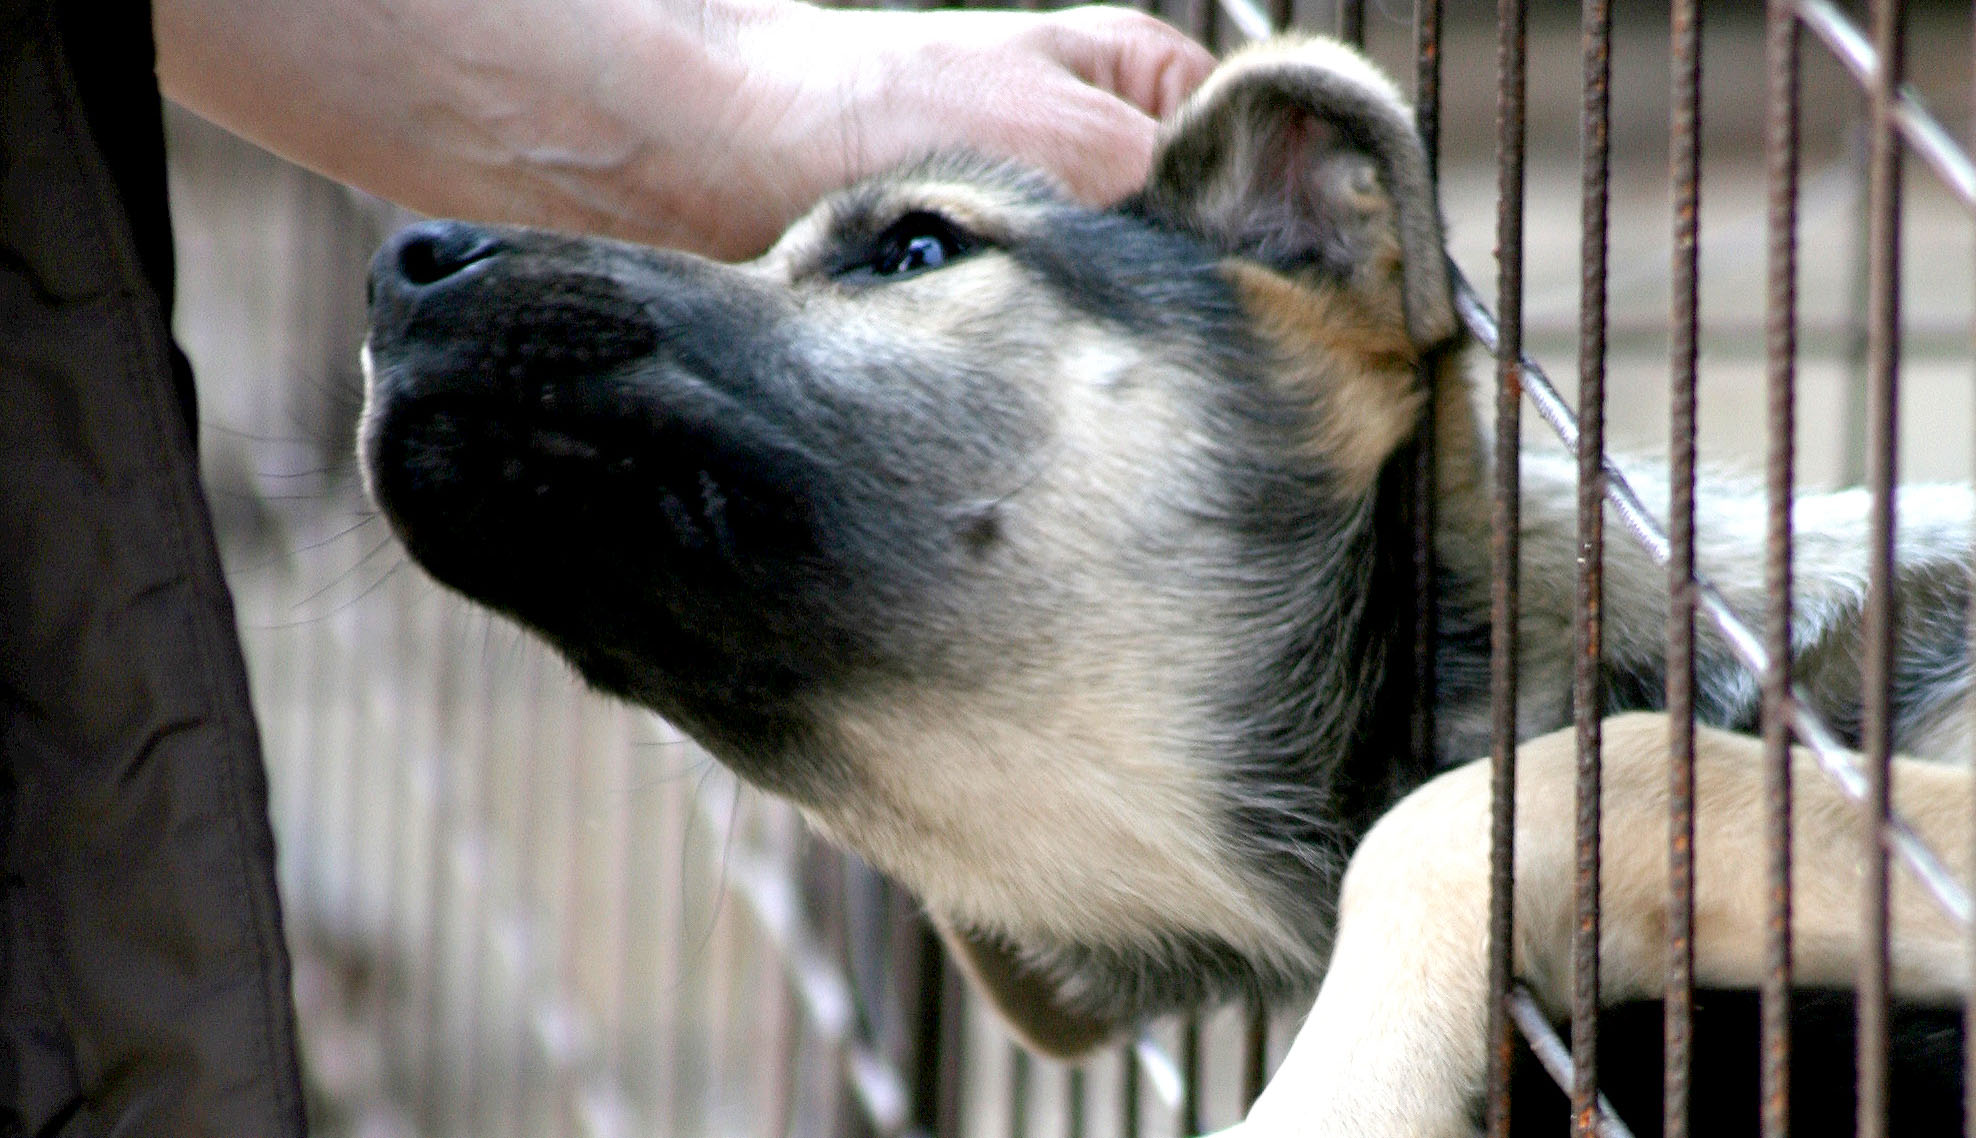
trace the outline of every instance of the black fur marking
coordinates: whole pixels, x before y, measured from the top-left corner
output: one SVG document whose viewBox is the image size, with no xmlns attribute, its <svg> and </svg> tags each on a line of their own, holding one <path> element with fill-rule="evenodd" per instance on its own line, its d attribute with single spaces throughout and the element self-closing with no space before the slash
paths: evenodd
<svg viewBox="0 0 1976 1138">
<path fill-rule="evenodd" d="M 1665 666 L 1621 661 L 1608 657 L 1601 660 L 1599 686 L 1604 696 L 1603 706 L 1609 715 L 1630 711 L 1660 711 L 1666 709 Z"/>
<path fill-rule="evenodd" d="M 1488 611 L 1472 609 L 1458 602 L 1458 579 L 1444 567 L 1437 567 L 1436 578 L 1437 612 L 1435 634 L 1435 690 L 1440 705 L 1453 709 L 1485 705 L 1490 697 L 1490 661 L 1492 629 Z M 1442 766 L 1447 761 L 1461 761 L 1461 756 L 1444 756 Z"/>
<path fill-rule="evenodd" d="M 911 510 L 875 474 L 902 461 L 884 452 L 883 417 L 850 405 L 839 418 L 819 413 L 791 383 L 824 382 L 781 342 L 776 302 L 730 270 L 652 251 L 507 231 L 501 252 L 438 288 L 383 281 L 370 345 L 377 364 L 370 463 L 377 498 L 411 551 L 434 576 L 542 633 L 597 687 L 658 709 L 758 783 L 799 796 L 822 775 L 807 746 L 806 703 L 885 671 L 921 671 L 931 664 L 882 639 L 886 629 L 912 626 L 914 606 L 940 598 L 945 543 L 960 544 L 931 504 Z M 857 387 L 882 393 L 890 376 Z M 968 465 L 945 451 L 948 467 Z"/>
<path fill-rule="evenodd" d="M 1117 328 L 1123 335 L 1157 343 L 1176 335 L 1205 351 L 1222 356 L 1213 362 L 1252 369 L 1255 365 L 1246 322 L 1235 295 L 1219 271 L 1220 257 L 1197 241 L 1121 211 L 1106 213 L 1067 209 L 1052 217 L 1044 235 L 1011 248 L 1012 255 L 1066 303 Z"/>
</svg>

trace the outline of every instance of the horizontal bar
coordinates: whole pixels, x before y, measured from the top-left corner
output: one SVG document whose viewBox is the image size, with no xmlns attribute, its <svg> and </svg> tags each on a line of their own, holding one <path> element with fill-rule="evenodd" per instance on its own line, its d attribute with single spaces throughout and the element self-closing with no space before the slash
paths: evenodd
<svg viewBox="0 0 1976 1138">
<path fill-rule="evenodd" d="M 1931 166 L 1964 205 L 1976 211 L 1976 165 L 1935 117 L 1927 110 L 1911 84 L 1902 83 L 1893 113 L 1894 124 L 1912 147 Z M 1796 8 L 1801 22 L 1812 31 L 1865 89 L 1871 87 L 1879 67 L 1879 57 L 1871 42 L 1828 0 L 1797 0 Z"/>
<path fill-rule="evenodd" d="M 1570 1053 L 1526 988 L 1518 983 L 1512 987 L 1508 1000 L 1510 1014 L 1530 1045 L 1533 1053 L 1561 1088 L 1570 1089 L 1576 1075 Z M 1597 1097 L 1598 1112 L 1594 1130 L 1599 1138 L 1633 1138 L 1630 1129 L 1620 1120 L 1606 1096 L 1601 1092 Z"/>
<path fill-rule="evenodd" d="M 1219 7 L 1242 36 L 1249 41 L 1265 39 L 1275 34 L 1269 16 L 1252 0 L 1218 0 Z"/>
<path fill-rule="evenodd" d="M 1973 923 L 1970 892 L 1905 819 L 1896 812 L 1881 835 L 1888 848 L 1902 860 L 1950 918 L 1967 929 Z M 1858 805 L 1866 802 L 1868 783 L 1854 753 L 1840 743 L 1835 733 L 1812 711 L 1800 687 L 1793 685 L 1787 708 L 1794 731 L 1844 795 Z M 1609 455 L 1605 462 L 1608 499 L 1620 519 L 1658 565 L 1665 567 L 1671 558 L 1669 542 L 1661 527 Z M 1763 645 L 1707 577 L 1698 573 L 1695 578 L 1699 601 L 1741 662 L 1759 677 L 1768 669 L 1768 654 Z M 1526 354 L 1523 358 L 1524 386 L 1536 409 L 1568 448 L 1575 448 L 1579 432 L 1572 413 L 1540 366 Z M 1494 352 L 1498 334 L 1495 320 L 1465 277 L 1453 268 L 1457 312 L 1486 349 Z"/>
<path fill-rule="evenodd" d="M 1171 1110 L 1177 1110 L 1181 1105 L 1184 1089 L 1184 1078 L 1179 1066 L 1168 1052 L 1150 1034 L 1141 1034 L 1133 1043 L 1132 1054 L 1137 1067 L 1145 1076 L 1162 1105 Z"/>
</svg>

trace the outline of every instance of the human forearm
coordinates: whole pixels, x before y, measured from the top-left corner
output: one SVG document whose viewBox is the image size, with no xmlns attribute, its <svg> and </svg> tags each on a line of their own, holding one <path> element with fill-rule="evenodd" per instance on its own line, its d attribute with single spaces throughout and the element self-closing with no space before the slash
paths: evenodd
<svg viewBox="0 0 1976 1138">
<path fill-rule="evenodd" d="M 1210 57 L 1170 29 L 1128 10 L 1081 9 L 1054 14 L 839 11 L 781 0 L 303 0 L 156 0 L 160 76 L 167 94 L 221 124 L 307 166 L 423 212 L 586 230 L 736 257 L 757 252 L 819 193 L 932 148 L 967 146 L 1043 166 L 1088 200 L 1105 201 L 1137 186 L 1150 152 L 1154 122 L 1207 73 Z"/>
<path fill-rule="evenodd" d="M 741 87 L 741 68 L 734 60 L 735 28 L 748 6 L 721 0 L 702 5 L 614 3 L 610 0 L 523 0 L 500 4 L 446 0 L 301 0 L 264 4 L 224 0 L 158 0 L 159 76 L 167 94 L 231 129 L 316 170 L 425 212 L 563 226 L 653 240 L 707 246 L 683 220 L 702 212 L 693 181 L 650 168 L 666 153 L 683 154 L 705 144 L 687 130 L 718 131 Z"/>
</svg>

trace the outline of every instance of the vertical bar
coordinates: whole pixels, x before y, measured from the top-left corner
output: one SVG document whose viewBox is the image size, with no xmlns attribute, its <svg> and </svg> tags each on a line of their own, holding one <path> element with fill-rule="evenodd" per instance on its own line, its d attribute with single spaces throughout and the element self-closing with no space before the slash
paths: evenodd
<svg viewBox="0 0 1976 1138">
<path fill-rule="evenodd" d="M 1670 738 L 1668 936 L 1664 1010 L 1663 1123 L 1665 1138 L 1688 1138 L 1689 1092 L 1692 1073 L 1694 884 L 1694 642 L 1697 593 L 1694 582 L 1696 411 L 1699 270 L 1701 17 L 1698 0 L 1675 0 L 1671 14 L 1671 177 L 1674 199 L 1671 327 L 1670 546 L 1666 692 Z"/>
<path fill-rule="evenodd" d="M 1337 32 L 1338 38 L 1355 46 L 1363 47 L 1365 27 L 1365 0 L 1338 0 L 1337 21 Z"/>
<path fill-rule="evenodd" d="M 1197 1015 L 1187 1015 L 1181 1022 L 1179 1053 L 1178 1058 L 1182 1076 L 1181 1098 L 1177 1126 L 1181 1135 L 1197 1135 L 1202 1131 L 1201 1092 L 1203 1065 L 1201 1021 Z"/>
<path fill-rule="evenodd" d="M 1512 970 L 1515 760 L 1516 736 L 1520 454 L 1523 177 L 1526 76 L 1526 15 L 1522 0 L 1499 0 L 1497 151 L 1498 175 L 1497 235 L 1499 336 L 1498 341 L 1494 495 L 1492 509 L 1491 672 L 1492 746 L 1490 977 L 1487 1127 L 1489 1138 L 1508 1138 L 1511 1112 L 1508 1089 L 1514 1044 L 1508 1006 Z"/>
<path fill-rule="evenodd" d="M 461 716 L 464 738 L 455 744 L 452 766 L 457 770 L 463 800 L 460 813 L 469 834 L 461 851 L 471 862 L 461 889 L 467 895 L 462 932 L 466 944 L 462 965 L 462 1054 L 458 1057 L 461 1102 L 457 1122 L 467 1133 L 488 1134 L 489 1097 L 485 1089 L 487 1007 L 489 1003 L 488 954 L 492 904 L 489 898 L 488 844 L 484 839 L 498 790 L 485 759 L 491 750 L 488 725 L 500 696 L 495 670 L 483 669 L 468 710 Z M 615 885 L 620 911 L 627 913 L 634 902 L 632 875 L 620 860 Z M 629 796 L 631 752 L 628 746 L 615 747 L 614 761 Z M 628 961 L 619 955 L 613 964 L 620 979 L 629 974 Z M 621 954 L 625 941 L 617 942 Z"/>
<path fill-rule="evenodd" d="M 962 1128 L 968 1054 L 967 1044 L 968 990 L 962 971 L 943 956 L 942 985 L 943 1016 L 941 1045 L 938 1059 L 940 1068 L 936 1134 L 959 1134 Z M 933 948 L 944 953 L 944 947 L 936 944 Z"/>
<path fill-rule="evenodd" d="M 1134 1041 L 1129 1040 L 1119 1047 L 1121 1073 L 1120 1084 L 1120 1133 L 1123 1138 L 1141 1138 L 1141 1075 Z"/>
<path fill-rule="evenodd" d="M 1976 1045 L 1969 1041 L 1976 1041 L 1976 1000 L 1965 999 L 1964 1038 L 1964 1138 L 1976 1138 Z M 1976 645 L 1976 593 L 1972 593 L 1964 636 L 1966 644 Z M 1970 152 L 1976 155 L 1976 75 L 1972 75 L 1971 89 Z M 1976 923 L 1972 923 L 1967 950 L 1967 960 L 1972 976 L 1976 976 Z M 1965 851 L 1969 858 L 1968 879 L 1976 883 L 1976 847 Z M 1976 722 L 1976 689 L 1972 689 L 1964 712 Z M 1970 564 L 1976 564 L 1976 532 L 1972 532 L 1972 547 L 1966 554 Z M 1976 66 L 1976 26 L 1972 26 L 1971 61 Z M 1972 344 L 1976 344 L 1976 314 L 1972 314 L 1971 335 Z M 1976 765 L 1976 751 L 1971 751 L 1970 760 Z"/>
<path fill-rule="evenodd" d="M 1066 1105 L 1064 1131 L 1066 1138 L 1087 1138 L 1087 1079 L 1085 1069 L 1081 1066 L 1072 1066 L 1066 1071 L 1065 1082 Z"/>
<path fill-rule="evenodd" d="M 653 932 L 654 953 L 649 963 L 654 997 L 645 1031 L 650 1055 L 636 1075 L 648 1089 L 657 1133 L 670 1133 L 684 1128 L 684 1085 L 690 1081 L 682 1051 L 683 1024 L 691 1021 L 682 970 L 688 942 L 687 836 L 694 809 L 686 779 L 670 777 L 661 779 L 657 833 L 677 837 L 659 843 L 660 856 L 654 879 L 658 907 Z M 799 1020 L 789 1044 L 792 1058 L 789 1065 L 791 1098 L 801 1074 L 802 1034 Z M 684 738 L 669 726 L 654 726 L 661 755 L 685 746 Z M 518 796 L 527 777 L 523 774 L 514 782 Z M 784 980 L 781 998 L 792 1003 Z"/>
<path fill-rule="evenodd" d="M 785 978 L 767 986 L 763 993 L 766 1006 L 762 1013 L 770 1025 L 764 1102 L 758 1124 L 770 1135 L 789 1135 L 794 1133 L 798 1109 L 799 1066 L 804 1052 L 804 1026 L 792 992 L 792 982 Z M 655 1130 L 668 1133 L 676 1123 L 669 1118 L 669 1103 L 660 1099 L 653 1115 L 658 1120 Z"/>
<path fill-rule="evenodd" d="M 960 1126 L 960 1100 L 963 1050 L 965 1038 L 961 1023 L 966 1000 L 959 970 L 948 961 L 939 936 L 902 889 L 898 892 L 906 908 L 901 919 L 909 920 L 918 944 L 916 951 L 921 962 L 917 988 L 917 1046 L 913 1056 L 914 1120 L 930 1134 L 956 1133 Z"/>
<path fill-rule="evenodd" d="M 1414 586 L 1414 620 L 1411 640 L 1413 659 L 1413 699 L 1410 714 L 1410 774 L 1423 778 L 1434 768 L 1436 739 L 1434 709 L 1436 694 L 1435 672 L 1437 600 L 1433 541 L 1435 528 L 1437 408 L 1432 394 L 1438 390 L 1433 372 L 1439 361 L 1430 358 L 1422 361 L 1417 381 L 1430 396 L 1423 404 L 1418 430 L 1410 498 L 1412 514 Z M 1430 186 L 1437 173 L 1440 108 L 1441 0 L 1416 0 L 1415 7 L 1415 120 L 1427 161 Z"/>
<path fill-rule="evenodd" d="M 1864 829 L 1866 862 L 1863 926 L 1868 949 L 1861 959 L 1858 1037 L 1858 1135 L 1862 1138 L 1883 1138 L 1886 1132 L 1887 1084 L 1887 1004 L 1889 980 L 1888 850 L 1884 840 L 1890 807 L 1893 660 L 1897 618 L 1894 585 L 1895 490 L 1897 474 L 1897 389 L 1899 358 L 1900 183 L 1902 148 L 1893 119 L 1905 57 L 1900 5 L 1894 0 L 1876 0 L 1871 9 L 1879 63 L 1870 94 L 1868 367 L 1869 401 L 1868 478 L 1871 489 L 1869 590 L 1865 624 L 1863 753 L 1868 763 L 1869 789 Z"/>
<path fill-rule="evenodd" d="M 413 761 L 423 769 L 429 800 L 424 811 L 427 831 L 423 836 L 420 907 L 422 942 L 418 949 L 423 974 L 418 1035 L 422 1049 L 419 1080 L 420 1116 L 436 1132 L 448 1126 L 446 1089 L 455 1056 L 448 1055 L 448 1018 L 455 1009 L 444 962 L 450 959 L 451 944 L 461 931 L 454 925 L 454 879 L 450 869 L 450 847 L 458 826 L 456 770 L 449 754 L 453 749 L 461 681 L 459 662 L 464 656 L 448 651 L 435 664 L 436 676 L 431 697 L 432 727 L 427 746 L 415 749 Z M 444 612 L 435 610 L 429 635 L 442 644 L 446 633 Z"/>
<path fill-rule="evenodd" d="M 1767 918 L 1764 974 L 1761 991 L 1761 1138 L 1786 1138 L 1789 1130 L 1790 996 L 1792 966 L 1790 837 L 1792 806 L 1789 713 L 1791 694 L 1792 547 L 1791 508 L 1795 466 L 1796 248 L 1798 181 L 1799 26 L 1792 0 L 1769 0 L 1766 39 L 1766 138 L 1767 226 L 1766 371 L 1768 425 L 1765 647 L 1769 661 L 1762 678 L 1764 760 Z"/>
<path fill-rule="evenodd" d="M 1573 1085 L 1570 1090 L 1575 1138 L 1594 1138 L 1598 1121 L 1596 1050 L 1599 1004 L 1600 867 L 1599 862 L 1600 794 L 1603 523 L 1605 487 L 1603 464 L 1611 28 L 1608 0 L 1586 0 L 1582 8 L 1583 104 L 1581 119 L 1582 184 L 1580 329 L 1579 334 L 1578 554 L 1574 633 L 1574 712 L 1577 749 L 1575 907 L 1572 1019 Z"/>
<path fill-rule="evenodd" d="M 1840 432 L 1841 486 L 1862 485 L 1866 479 L 1867 459 L 1864 440 L 1868 429 L 1867 385 L 1869 280 L 1870 268 L 1868 205 L 1869 129 L 1856 121 L 1849 131 L 1845 172 L 1851 226 L 1848 231 L 1847 294 L 1841 310 L 1844 399 L 1838 428 Z"/>
<path fill-rule="evenodd" d="M 1193 32 L 1196 39 L 1211 52 L 1219 51 L 1219 36 L 1220 8 L 1218 0 L 1192 0 Z"/>
<path fill-rule="evenodd" d="M 1441 46 L 1443 21 L 1441 0 L 1415 0 L 1414 15 L 1416 62 L 1414 97 L 1415 107 L 1415 124 L 1423 145 L 1431 186 L 1438 170 L 1438 161 L 1441 91 Z"/>
<path fill-rule="evenodd" d="M 1009 1138 L 1027 1138 L 1029 1133 L 1028 1116 L 1032 1063 L 1027 1049 L 1020 1044 L 1011 1043 L 1008 1091 L 1009 1123 L 1008 1132 Z"/>
<path fill-rule="evenodd" d="M 1241 1102 L 1245 1114 L 1262 1092 L 1269 1076 L 1269 1063 L 1268 1050 L 1270 1021 L 1267 1007 L 1258 1001 L 1249 1009 L 1245 1032 L 1245 1042 L 1242 1073 Z"/>
<path fill-rule="evenodd" d="M 1279 33 L 1288 30 L 1294 22 L 1294 0 L 1269 0 L 1268 15 L 1272 30 Z"/>
</svg>

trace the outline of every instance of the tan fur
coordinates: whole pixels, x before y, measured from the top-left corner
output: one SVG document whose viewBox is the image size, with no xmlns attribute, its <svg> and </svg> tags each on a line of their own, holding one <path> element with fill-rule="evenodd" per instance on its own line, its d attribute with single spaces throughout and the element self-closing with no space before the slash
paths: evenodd
<svg viewBox="0 0 1976 1138">
<path fill-rule="evenodd" d="M 1337 941 L 1320 995 L 1279 1074 L 1234 1136 L 1290 1134 L 1448 1138 L 1472 1133 L 1469 1104 L 1481 1090 L 1487 1009 L 1489 765 L 1478 761 L 1441 776 L 1407 797 L 1375 826 L 1358 849 L 1344 883 Z M 1667 719 L 1637 713 L 1605 721 L 1603 754 L 1601 986 L 1607 1001 L 1659 995 L 1664 974 L 1667 882 Z M 1697 981 L 1716 987 L 1754 987 L 1760 982 L 1766 920 L 1761 742 L 1703 727 L 1697 735 Z M 1515 970 L 1548 1009 L 1568 1008 L 1573 917 L 1575 736 L 1566 730 L 1531 741 L 1518 749 Z M 1849 986 L 1859 965 L 1862 900 L 1861 817 L 1802 748 L 1794 753 L 1795 978 L 1800 984 Z M 1903 869 L 1895 868 L 1893 984 L 1901 995 L 1923 999 L 1960 1000 L 1969 985 L 1967 950 L 1955 927 Z M 1937 849 L 1968 849 L 1973 785 L 1966 769 L 1899 758 L 1895 778 L 1897 807 Z"/>
<path fill-rule="evenodd" d="M 1230 259 L 1223 269 L 1234 282 L 1258 332 L 1275 346 L 1280 359 L 1275 378 L 1317 408 L 1317 428 L 1311 440 L 1312 451 L 1343 476 L 1342 490 L 1349 495 L 1367 491 L 1388 457 L 1414 430 L 1428 394 L 1416 378 L 1417 352 L 1403 331 L 1404 320 L 1396 287 L 1368 296 L 1361 290 L 1302 283 L 1252 263 Z"/>
<path fill-rule="evenodd" d="M 1181 741 L 1142 729 L 1162 720 L 1155 692 L 1099 693 L 1067 681 L 1055 696 L 1041 693 L 1011 709 L 981 708 L 978 698 L 937 700 L 920 691 L 860 702 L 840 715 L 836 729 L 873 760 L 858 772 L 861 792 L 804 810 L 816 826 L 912 884 L 932 910 L 959 927 L 1010 939 L 1125 946 L 1137 929 L 1159 927 L 1211 936 L 1263 959 L 1314 968 L 1313 948 L 1270 919 L 1271 908 L 1230 873 L 1206 805 L 1213 799 L 1201 782 L 1210 774 L 1187 761 Z M 1023 755 L 1049 761 L 1010 766 Z"/>
</svg>

